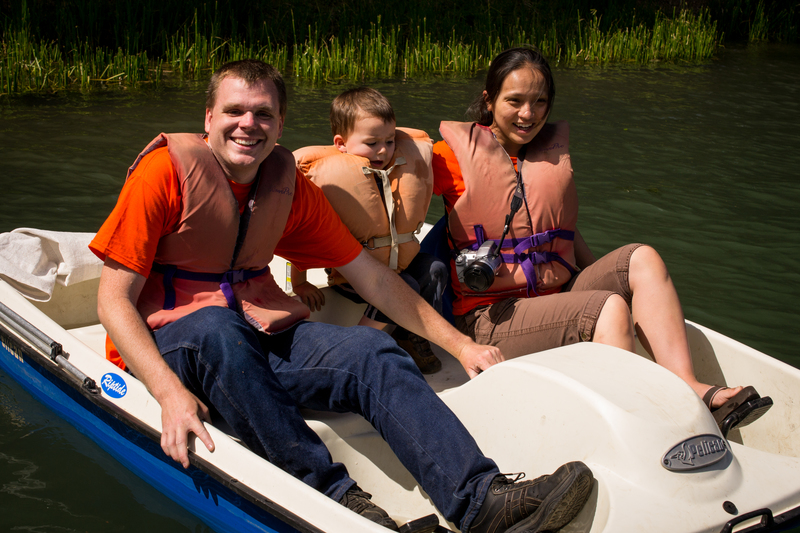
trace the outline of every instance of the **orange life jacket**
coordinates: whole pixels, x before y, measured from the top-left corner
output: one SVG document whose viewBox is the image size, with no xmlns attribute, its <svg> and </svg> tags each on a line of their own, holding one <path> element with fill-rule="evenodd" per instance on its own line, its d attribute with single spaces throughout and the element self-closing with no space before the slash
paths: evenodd
<svg viewBox="0 0 800 533">
<path fill-rule="evenodd" d="M 573 276 L 575 261 L 573 242 L 578 212 L 578 202 L 569 153 L 569 127 L 565 121 L 546 125 L 528 145 L 523 160 L 517 163 L 522 179 L 524 198 L 523 206 L 513 217 L 509 232 L 501 247 L 503 261 L 492 285 L 486 292 L 476 293 L 460 282 L 461 296 L 468 309 L 470 297 L 485 299 L 487 293 L 504 297 L 524 297 L 556 292 Z M 517 173 L 511 160 L 489 128 L 472 123 L 441 122 L 440 132 L 457 159 L 465 182 L 465 191 L 454 204 L 449 214 L 449 231 L 458 249 L 476 249 L 486 240 L 501 238 L 506 216 L 510 210 L 511 201 L 517 187 Z"/>
<path fill-rule="evenodd" d="M 386 170 L 371 169 L 367 158 L 340 152 L 335 146 L 312 146 L 298 149 L 294 153 L 298 168 L 319 187 L 349 230 L 371 255 L 397 272 L 404 270 L 419 251 L 419 242 L 416 237 L 425 219 L 432 195 L 433 182 L 431 165 L 432 155 L 432 141 L 424 131 L 407 128 L 397 128 L 395 138 L 395 150 L 393 158 Z M 328 280 L 331 285 L 347 281 L 333 269 Z"/>
<path fill-rule="evenodd" d="M 224 172 L 201 135 L 189 134 L 161 134 L 142 152 L 128 172 L 129 177 L 144 155 L 157 148 L 167 146 L 180 183 L 183 208 L 178 230 L 160 238 L 153 269 L 145 284 L 136 307 L 150 327 L 155 330 L 203 307 L 215 305 L 235 309 L 253 326 L 264 332 L 279 332 L 309 316 L 309 309 L 300 302 L 291 298 L 277 286 L 268 267 L 288 219 L 295 187 L 295 172 L 294 161 L 289 151 L 277 145 L 259 168 L 257 180 L 252 187 L 247 207 L 242 215 Z"/>
</svg>

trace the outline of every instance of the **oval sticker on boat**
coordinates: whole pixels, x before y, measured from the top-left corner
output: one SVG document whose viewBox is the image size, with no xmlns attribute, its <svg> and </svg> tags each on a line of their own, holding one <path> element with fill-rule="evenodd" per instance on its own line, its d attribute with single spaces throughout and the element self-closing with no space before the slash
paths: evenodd
<svg viewBox="0 0 800 533">
<path fill-rule="evenodd" d="M 727 441 L 716 435 L 707 434 L 689 438 L 679 443 L 669 450 L 662 458 L 662 466 L 669 470 L 678 472 L 696 470 L 716 463 L 724 458 L 729 452 Z"/>
<path fill-rule="evenodd" d="M 109 396 L 113 398 L 122 398 L 127 392 L 127 385 L 122 377 L 114 373 L 108 373 L 102 376 L 101 383 L 102 390 Z"/>
</svg>

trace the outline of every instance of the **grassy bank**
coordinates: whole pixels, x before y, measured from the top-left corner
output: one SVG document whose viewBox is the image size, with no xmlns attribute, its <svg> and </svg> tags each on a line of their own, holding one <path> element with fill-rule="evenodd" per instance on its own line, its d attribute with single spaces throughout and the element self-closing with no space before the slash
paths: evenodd
<svg viewBox="0 0 800 533">
<path fill-rule="evenodd" d="M 612 62 L 697 61 L 712 57 L 727 31 L 739 36 L 747 24 L 747 41 L 796 38 L 796 12 L 767 7 L 762 0 L 713 0 L 718 3 L 693 9 L 670 8 L 666 2 L 648 4 L 638 0 L 618 0 L 600 13 L 583 0 L 513 2 L 509 0 L 444 0 L 434 3 L 410 0 L 401 6 L 375 5 L 366 2 L 307 0 L 290 2 L 253 0 L 245 6 L 169 0 L 0 0 L 0 94 L 45 93 L 74 88 L 85 90 L 108 85 L 136 86 L 142 84 L 159 85 L 175 79 L 204 78 L 224 61 L 253 56 L 277 65 L 285 74 L 316 83 L 334 80 L 364 80 L 376 77 L 405 77 L 439 73 L 471 73 L 484 68 L 495 54 L 513 44 L 528 43 L 538 46 L 555 64 L 603 64 Z M 715 18 L 712 6 L 721 17 Z"/>
</svg>

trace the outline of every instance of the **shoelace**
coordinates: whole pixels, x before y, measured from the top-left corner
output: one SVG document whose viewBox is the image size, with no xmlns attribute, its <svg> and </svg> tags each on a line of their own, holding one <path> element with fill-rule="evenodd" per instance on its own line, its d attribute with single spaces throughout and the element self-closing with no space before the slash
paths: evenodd
<svg viewBox="0 0 800 533">
<path fill-rule="evenodd" d="M 519 473 L 507 474 L 500 474 L 505 477 L 507 481 L 511 484 L 515 483 L 525 478 L 526 476 L 525 472 L 517 472 Z M 511 479 L 512 477 L 513 475 L 513 479 Z"/>
<path fill-rule="evenodd" d="M 504 485 L 502 488 L 503 491 L 507 490 L 509 487 L 513 486 L 516 482 L 521 480 L 525 478 L 526 475 L 523 471 L 518 473 L 510 474 L 500 474 L 503 478 L 502 482 Z M 496 482 L 501 480 L 497 480 Z"/>
</svg>

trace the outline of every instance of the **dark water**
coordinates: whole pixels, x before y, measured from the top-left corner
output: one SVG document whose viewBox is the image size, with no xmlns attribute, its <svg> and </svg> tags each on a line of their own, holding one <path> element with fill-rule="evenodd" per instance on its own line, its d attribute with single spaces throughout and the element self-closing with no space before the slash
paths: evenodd
<svg viewBox="0 0 800 533">
<path fill-rule="evenodd" d="M 555 70 L 558 93 L 552 118 L 570 121 L 573 161 L 581 200 L 580 229 L 597 256 L 628 242 L 647 242 L 661 251 L 677 286 L 688 317 L 800 368 L 797 344 L 800 284 L 800 47 L 769 46 L 726 49 L 717 60 L 702 66 Z M 114 204 L 126 170 L 141 148 L 159 132 L 202 131 L 203 88 L 189 86 L 157 93 L 112 93 L 83 97 L 27 98 L 0 105 L 0 232 L 24 226 L 71 231 L 96 231 Z M 8 377 L 0 372 L 0 531 L 61 532 L 153 531 L 208 531 L 205 525 L 128 472 L 77 431 L 35 401 Z M 394 104 L 400 125 L 424 129 L 436 138 L 439 120 L 458 120 L 480 87 L 480 79 L 439 80 L 374 83 Z M 344 86 L 313 89 L 290 84 L 289 112 L 282 144 L 290 148 L 329 143 L 328 103 Z M 441 204 L 435 199 L 429 221 L 441 216 Z"/>
</svg>

